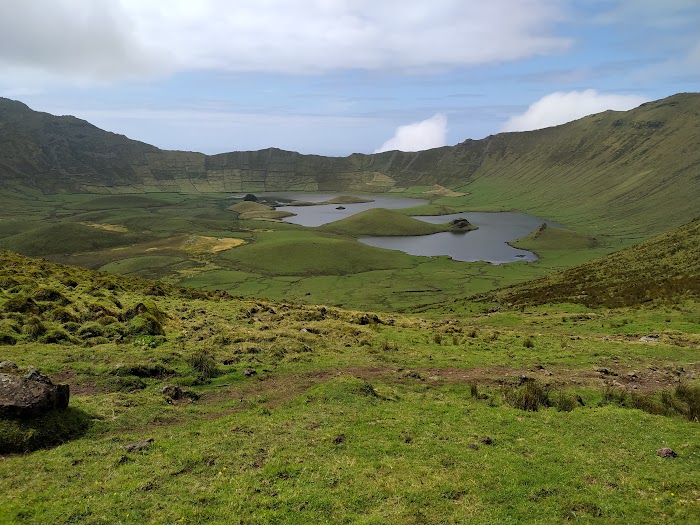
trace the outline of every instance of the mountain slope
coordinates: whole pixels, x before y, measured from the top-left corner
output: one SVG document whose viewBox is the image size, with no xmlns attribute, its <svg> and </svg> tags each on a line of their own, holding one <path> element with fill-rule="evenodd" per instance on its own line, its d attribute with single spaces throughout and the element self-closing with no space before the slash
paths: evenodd
<svg viewBox="0 0 700 525">
<path fill-rule="evenodd" d="M 568 302 L 584 304 L 588 306 L 606 306 L 610 307 L 631 306 L 658 299 L 677 301 L 685 298 L 700 297 L 700 218 L 686 225 L 629 248 L 579 266 L 533 281 L 506 289 L 495 295 L 500 301 L 515 304 L 538 304 Z"/>
<path fill-rule="evenodd" d="M 0 98 L 0 181 L 5 187 L 28 186 L 49 194 L 62 191 L 108 193 L 170 192 L 347 191 L 387 192 L 437 184 L 470 194 L 462 201 L 471 206 L 518 209 L 586 228 L 590 234 L 612 228 L 632 234 L 658 233 L 693 219 L 700 196 L 700 94 L 680 94 L 625 112 L 608 111 L 553 128 L 520 133 L 505 133 L 452 146 L 411 153 L 395 151 L 369 155 L 355 154 L 340 158 L 305 155 L 272 148 L 254 152 L 234 152 L 208 156 L 200 153 L 165 151 L 99 129 L 73 117 L 57 117 L 33 111 L 19 103 Z"/>
</svg>

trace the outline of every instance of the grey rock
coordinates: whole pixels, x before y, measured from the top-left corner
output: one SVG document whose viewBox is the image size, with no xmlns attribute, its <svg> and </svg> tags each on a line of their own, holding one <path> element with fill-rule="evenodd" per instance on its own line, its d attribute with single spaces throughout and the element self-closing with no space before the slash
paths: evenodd
<svg viewBox="0 0 700 525">
<path fill-rule="evenodd" d="M 148 439 L 131 444 L 125 446 L 124 448 L 129 452 L 138 451 L 148 448 L 154 441 L 153 437 Z"/>
<path fill-rule="evenodd" d="M 64 384 L 54 385 L 49 378 L 43 375 L 36 369 L 32 367 L 24 371 L 20 368 L 9 366 L 7 362 L 3 362 L 4 366 L 0 375 L 0 416 L 17 417 L 34 417 L 52 410 L 63 410 L 68 407 L 69 399 L 69 386 Z"/>
<path fill-rule="evenodd" d="M 672 459 L 677 457 L 677 454 L 673 449 L 666 447 L 662 448 L 661 448 L 656 451 L 656 455 L 662 457 Z"/>
</svg>

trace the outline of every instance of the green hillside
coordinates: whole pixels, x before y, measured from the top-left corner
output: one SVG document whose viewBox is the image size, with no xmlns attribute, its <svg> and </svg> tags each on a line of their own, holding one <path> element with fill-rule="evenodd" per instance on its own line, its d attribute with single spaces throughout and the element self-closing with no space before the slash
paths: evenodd
<svg viewBox="0 0 700 525">
<path fill-rule="evenodd" d="M 690 379 L 700 372 L 696 351 L 700 340 L 697 303 L 657 304 L 632 311 L 544 308 L 486 313 L 475 304 L 473 314 L 434 318 L 240 299 L 218 292 L 208 293 L 51 263 L 0 251 L 0 360 L 34 367 L 71 388 L 70 409 L 30 419 L 0 418 L 0 523 L 271 523 L 495 523 L 582 520 L 594 522 L 697 522 L 700 449 L 697 439 L 700 388 Z M 679 456 L 671 460 L 655 455 L 659 448 L 672 447 Z M 658 334 L 652 343 L 639 342 L 639 334 Z M 676 234 L 684 240 L 696 224 Z"/>
<path fill-rule="evenodd" d="M 356 154 L 341 158 L 324 157 L 272 149 L 253 152 L 233 152 L 210 156 L 189 152 L 165 151 L 106 132 L 72 117 L 57 117 L 33 111 L 18 102 L 0 98 L 0 184 L 9 189 L 30 188 L 46 193 L 69 192 L 123 193 L 163 192 L 180 193 L 288 191 L 404 192 L 438 185 L 468 194 L 464 197 L 441 197 L 435 204 L 457 203 L 475 209 L 517 209 L 586 229 L 590 236 L 613 230 L 638 237 L 685 223 L 695 216 L 700 195 L 698 172 L 700 161 L 700 94 L 680 94 L 625 112 L 608 111 L 553 128 L 521 133 L 504 133 L 447 147 L 412 153 L 394 151 L 370 155 Z"/>
<path fill-rule="evenodd" d="M 700 298 L 700 218 L 688 224 L 629 248 L 549 276 L 508 289 L 497 295 L 501 301 L 517 304 L 536 304 L 570 302 L 593 306 L 606 306 L 613 307 L 637 305 L 646 302 L 658 300 L 676 301 L 680 298 Z"/>
</svg>

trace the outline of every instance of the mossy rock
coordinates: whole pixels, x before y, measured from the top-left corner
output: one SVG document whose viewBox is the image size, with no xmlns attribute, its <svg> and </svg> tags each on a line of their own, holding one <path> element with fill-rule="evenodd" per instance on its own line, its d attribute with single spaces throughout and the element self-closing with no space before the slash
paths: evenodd
<svg viewBox="0 0 700 525">
<path fill-rule="evenodd" d="M 165 335 L 163 327 L 159 320 L 156 317 L 149 313 L 142 313 L 132 318 L 129 323 L 128 330 L 131 335 L 150 335 L 154 336 L 159 335 Z"/>
</svg>

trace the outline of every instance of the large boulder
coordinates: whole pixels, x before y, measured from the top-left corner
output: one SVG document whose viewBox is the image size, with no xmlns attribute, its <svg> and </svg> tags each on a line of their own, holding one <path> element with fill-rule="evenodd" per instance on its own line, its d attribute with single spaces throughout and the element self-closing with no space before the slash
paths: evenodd
<svg viewBox="0 0 700 525">
<path fill-rule="evenodd" d="M 37 369 L 32 367 L 20 368 L 10 361 L 5 361 L 0 364 L 0 417 L 33 417 L 54 410 L 63 410 L 68 407 L 69 399 L 69 386 L 62 384 L 53 384 L 49 378 L 41 374 Z"/>
</svg>

